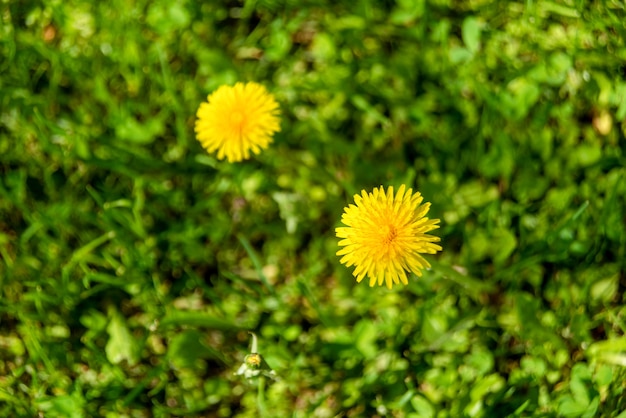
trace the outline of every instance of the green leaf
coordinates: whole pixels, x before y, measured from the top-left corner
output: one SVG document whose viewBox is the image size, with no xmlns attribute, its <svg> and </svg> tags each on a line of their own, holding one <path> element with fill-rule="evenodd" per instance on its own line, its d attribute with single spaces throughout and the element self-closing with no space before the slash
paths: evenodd
<svg viewBox="0 0 626 418">
<path fill-rule="evenodd" d="M 462 37 L 465 44 L 468 50 L 474 55 L 480 48 L 481 33 L 482 29 L 482 24 L 478 18 L 472 17 L 468 17 L 463 21 L 462 28 Z"/>
<path fill-rule="evenodd" d="M 543 12 L 551 13 L 571 18 L 580 18 L 580 13 L 576 9 L 552 2 L 548 1 L 543 1 L 537 3 L 538 8 Z"/>
<path fill-rule="evenodd" d="M 572 378 L 570 382 L 570 389 L 572 393 L 574 398 L 578 404 L 586 406 L 588 405 L 590 401 L 589 394 L 587 389 L 588 381 L 584 381 L 576 378 Z"/>
<path fill-rule="evenodd" d="M 619 274 L 616 273 L 610 277 L 600 280 L 596 282 L 591 286 L 590 293 L 592 300 L 605 303 L 608 303 L 614 299 L 616 295 L 618 290 L 619 278 Z"/>
<path fill-rule="evenodd" d="M 490 252 L 493 253 L 493 259 L 496 264 L 501 264 L 506 261 L 516 248 L 517 246 L 517 237 L 510 230 L 503 228 L 499 228 L 493 232 Z"/>
<path fill-rule="evenodd" d="M 115 365 L 125 360 L 131 365 L 137 364 L 138 356 L 137 344 L 134 338 L 128 329 L 125 321 L 121 314 L 112 307 L 109 312 L 109 322 L 107 329 L 109 336 L 105 349 L 106 355 L 109 361 Z"/>
<path fill-rule="evenodd" d="M 505 387 L 505 381 L 503 377 L 496 373 L 494 373 L 483 378 L 477 381 L 472 388 L 470 392 L 471 399 L 475 401 L 480 400 L 485 398 L 488 393 L 493 393 L 497 392 L 501 390 Z"/>
<path fill-rule="evenodd" d="M 534 376 L 536 379 L 540 379 L 544 378 L 547 368 L 546 361 L 539 357 L 526 356 L 521 359 L 520 364 L 523 370 Z"/>
<path fill-rule="evenodd" d="M 311 49 L 312 55 L 318 60 L 324 62 L 333 60 L 336 53 L 336 48 L 334 38 L 330 35 L 326 33 L 323 32 L 316 34 Z"/>
<path fill-rule="evenodd" d="M 572 154 L 573 161 L 576 162 L 578 166 L 583 167 L 588 167 L 594 164 L 599 161 L 602 156 L 602 149 L 599 144 L 582 144 L 575 148 Z"/>
<path fill-rule="evenodd" d="M 414 410 L 418 413 L 419 417 L 428 418 L 435 417 L 435 409 L 428 400 L 423 397 L 419 395 L 416 395 L 411 398 L 410 403 Z"/>
<path fill-rule="evenodd" d="M 154 2 L 148 9 L 146 20 L 148 24 L 160 33 L 166 34 L 171 33 L 176 30 L 187 26 L 190 22 L 190 18 L 188 10 L 183 3 L 174 2 L 172 3 L 162 3 Z"/>
<path fill-rule="evenodd" d="M 472 57 L 472 53 L 469 49 L 462 47 L 452 47 L 449 52 L 449 57 L 450 61 L 454 64 L 460 64 L 470 60 Z"/>
<path fill-rule="evenodd" d="M 565 417 L 577 417 L 581 416 L 585 412 L 587 408 L 587 404 L 578 403 L 571 395 L 567 395 L 562 397 L 557 409 L 560 414 Z"/>
<path fill-rule="evenodd" d="M 366 359 L 374 358 L 378 351 L 376 343 L 377 335 L 377 327 L 369 321 L 359 321 L 355 327 L 354 331 L 355 343 L 356 348 L 361 352 Z"/>
<path fill-rule="evenodd" d="M 37 401 L 38 408 L 46 412 L 46 416 L 56 417 L 77 418 L 81 418 L 85 417 L 84 410 L 84 406 L 85 400 L 80 396 L 75 394 L 71 395 L 63 395 L 52 397 L 45 397 Z"/>
</svg>

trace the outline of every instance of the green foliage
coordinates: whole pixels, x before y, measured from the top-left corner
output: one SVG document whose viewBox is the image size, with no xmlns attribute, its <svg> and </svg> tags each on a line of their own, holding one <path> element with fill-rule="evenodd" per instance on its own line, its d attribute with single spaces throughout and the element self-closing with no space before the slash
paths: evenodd
<svg viewBox="0 0 626 418">
<path fill-rule="evenodd" d="M 281 416 L 506 417 L 624 417 L 626 409 L 626 221 L 626 83 L 625 6 L 617 1 L 492 2 L 480 1 L 281 0 L 182 2 L 155 1 L 3 1 L 0 13 L 0 415 L 62 417 Z M 432 259 L 433 269 L 392 291 L 355 283 L 348 269 L 338 263 L 335 233 L 343 208 L 360 190 L 404 183 L 418 190 L 432 203 L 431 216 L 441 219 L 442 254 Z M 281 104 L 282 128 L 271 147 L 252 160 L 232 165 L 206 154 L 193 135 L 196 107 L 219 85 L 251 80 L 265 84 Z M 274 372 L 247 379 L 236 373 L 250 354 L 248 330 L 257 333 L 260 353 Z"/>
</svg>

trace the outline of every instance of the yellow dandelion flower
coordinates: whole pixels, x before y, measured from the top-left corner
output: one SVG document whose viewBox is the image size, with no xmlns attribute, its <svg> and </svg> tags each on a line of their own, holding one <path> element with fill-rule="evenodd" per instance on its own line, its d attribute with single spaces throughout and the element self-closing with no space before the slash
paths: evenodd
<svg viewBox="0 0 626 418">
<path fill-rule="evenodd" d="M 420 254 L 434 254 L 443 248 L 435 243 L 441 238 L 426 233 L 439 227 L 439 219 L 430 219 L 425 216 L 429 210 L 430 203 L 422 204 L 423 198 L 419 192 L 413 194 L 411 187 L 406 191 L 403 184 L 394 197 L 393 187 L 389 187 L 386 194 L 383 187 L 375 188 L 372 193 L 363 192 L 354 196 L 356 205 L 352 204 L 345 208 L 342 217 L 342 223 L 348 226 L 336 228 L 336 236 L 340 238 L 338 256 L 343 256 L 340 261 L 348 267 L 355 266 L 353 273 L 359 283 L 367 274 L 370 286 L 385 284 L 390 290 L 394 284 L 408 284 L 407 271 L 422 276 L 421 270 L 431 266 Z"/>
<path fill-rule="evenodd" d="M 237 83 L 233 86 L 222 86 L 208 96 L 207 102 L 201 103 L 197 112 L 197 119 L 195 123 L 195 130 L 197 138 L 203 147 L 210 153 L 217 151 L 217 159 L 227 158 L 229 162 L 237 162 L 250 158 L 250 151 L 257 154 L 271 143 L 273 134 L 280 131 L 279 110 L 278 104 L 272 95 L 261 85 L 253 82 L 245 83 Z"/>
</svg>

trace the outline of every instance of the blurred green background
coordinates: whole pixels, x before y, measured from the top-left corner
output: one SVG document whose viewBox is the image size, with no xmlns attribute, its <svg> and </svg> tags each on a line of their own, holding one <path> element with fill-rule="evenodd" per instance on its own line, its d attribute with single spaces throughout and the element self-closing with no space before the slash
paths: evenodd
<svg viewBox="0 0 626 418">
<path fill-rule="evenodd" d="M 4 1 L 0 8 L 0 416 L 19 417 L 626 417 L 626 224 L 626 6 L 623 1 L 347 0 L 165 1 Z M 334 229 L 355 192 L 401 183 L 420 191 L 432 205 L 430 216 L 441 219 L 442 254 L 428 257 L 434 268 L 393 290 L 357 284 L 338 258 Z M 218 85 L 257 80 L 273 93 L 281 106 L 282 128 L 271 147 L 249 161 L 232 165 L 206 154 L 193 135 L 196 108 Z M 250 330 L 258 335 L 258 349 L 278 378 L 265 373 L 249 379 L 236 374 L 250 350 Z"/>
</svg>

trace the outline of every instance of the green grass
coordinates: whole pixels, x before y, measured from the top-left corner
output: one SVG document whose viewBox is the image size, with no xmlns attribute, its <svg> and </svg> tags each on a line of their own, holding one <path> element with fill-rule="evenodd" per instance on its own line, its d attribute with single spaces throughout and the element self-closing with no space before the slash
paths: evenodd
<svg viewBox="0 0 626 418">
<path fill-rule="evenodd" d="M 622 1 L 564 1 L 544 2 L 313 0 L 88 2 L 76 0 L 65 2 L 8 1 L 0 7 L 0 415 L 20 417 L 370 417 L 626 417 L 626 156 L 626 26 Z M 430 215 L 441 219 L 442 254 L 429 257 L 434 268 L 391 291 L 356 283 L 338 257 L 334 230 L 354 192 L 402 183 L 419 190 L 432 205 Z M 232 165 L 204 152 L 193 133 L 196 108 L 218 85 L 254 80 L 268 87 L 281 105 L 281 130 L 271 147 L 249 161 Z M 258 349 L 276 375 L 236 375 L 250 349 L 250 330 L 258 336 Z"/>
</svg>

